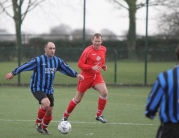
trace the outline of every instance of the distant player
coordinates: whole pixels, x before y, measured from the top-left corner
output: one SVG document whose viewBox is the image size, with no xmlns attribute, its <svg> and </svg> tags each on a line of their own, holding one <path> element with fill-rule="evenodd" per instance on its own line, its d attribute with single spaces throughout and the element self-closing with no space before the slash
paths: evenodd
<svg viewBox="0 0 179 138">
<path fill-rule="evenodd" d="M 178 64 L 175 68 L 159 73 L 159 74 L 156 80 L 150 93 L 147 101 L 146 106 L 145 114 L 148 118 L 153 119 L 158 111 L 159 109 L 159 118 L 161 122 L 161 124 L 159 128 L 157 133 L 156 138 L 179 138 L 179 67 Z M 179 64 L 179 45 L 176 50 L 176 56 Z"/>
<path fill-rule="evenodd" d="M 71 77 L 76 77 L 80 80 L 83 80 L 84 78 L 83 76 L 79 74 L 61 59 L 61 58 L 54 56 L 55 52 L 55 44 L 51 42 L 46 42 L 44 50 L 45 50 L 45 54 L 34 58 L 28 62 L 18 67 L 11 72 L 6 74 L 6 79 L 9 80 L 13 78 L 16 75 L 24 71 L 29 71 L 33 70 L 33 73 L 31 78 L 30 85 L 31 91 L 35 98 L 38 100 L 41 105 L 38 111 L 36 122 L 36 128 L 38 132 L 47 135 L 49 135 L 47 128 L 49 124 L 52 119 L 52 112 L 54 104 L 54 98 L 53 93 L 54 95 L 53 83 L 56 71 L 58 71 L 62 73 Z"/>
<path fill-rule="evenodd" d="M 92 39 L 92 45 L 88 46 L 83 52 L 78 62 L 78 67 L 82 70 L 81 75 L 83 75 L 85 79 L 83 81 L 79 80 L 77 88 L 77 92 L 74 98 L 70 101 L 66 110 L 63 115 L 62 121 L 63 120 L 67 120 L 67 119 L 76 106 L 82 99 L 84 95 L 87 90 L 88 89 L 92 87 L 99 92 L 100 95 L 98 99 L 98 107 L 96 113 L 96 120 L 97 120 L 103 123 L 106 123 L 107 121 L 103 116 L 102 114 L 105 108 L 107 101 L 108 91 L 104 80 L 101 74 L 101 72 L 102 68 L 105 72 L 107 70 L 107 66 L 105 64 L 106 53 L 106 49 L 105 47 L 101 45 L 103 40 L 102 39 L 102 35 L 98 33 L 95 33 Z"/>
</svg>

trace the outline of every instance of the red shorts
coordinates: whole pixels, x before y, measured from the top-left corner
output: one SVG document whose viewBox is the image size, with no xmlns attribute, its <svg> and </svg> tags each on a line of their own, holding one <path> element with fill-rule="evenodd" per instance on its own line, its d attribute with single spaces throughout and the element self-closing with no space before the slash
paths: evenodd
<svg viewBox="0 0 179 138">
<path fill-rule="evenodd" d="M 81 74 L 83 75 L 85 79 L 82 81 L 80 81 L 79 79 L 77 88 L 78 92 L 82 92 L 83 93 L 88 89 L 91 87 L 93 87 L 97 84 L 101 83 L 105 83 L 103 78 L 101 74 L 92 74 L 88 75 L 84 73 L 85 74 Z"/>
</svg>

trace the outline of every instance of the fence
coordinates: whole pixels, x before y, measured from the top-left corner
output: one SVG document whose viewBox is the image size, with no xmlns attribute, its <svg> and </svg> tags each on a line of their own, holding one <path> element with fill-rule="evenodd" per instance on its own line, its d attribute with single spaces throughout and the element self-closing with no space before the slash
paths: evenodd
<svg viewBox="0 0 179 138">
<path fill-rule="evenodd" d="M 148 61 L 146 62 L 144 58 L 138 58 L 129 59 L 125 57 L 121 58 L 121 54 L 125 55 L 129 52 L 125 50 L 114 49 L 112 50 L 108 50 L 106 56 L 107 58 L 106 63 L 109 69 L 105 72 L 103 71 L 102 73 L 107 84 L 108 85 L 149 85 L 153 84 L 155 80 L 158 73 L 167 69 L 174 68 L 175 62 L 172 57 L 170 61 L 166 61 L 165 59 L 168 55 L 168 57 L 174 56 L 174 50 L 155 49 L 157 50 L 149 50 L 147 57 Z M 12 71 L 16 67 L 21 64 L 28 61 L 32 58 L 39 55 L 44 53 L 43 48 L 39 49 L 35 48 L 20 48 L 21 53 L 19 57 L 19 50 L 13 47 L 6 48 L 1 48 L 1 52 L 3 52 L 3 57 L 1 54 L 1 59 L 4 58 L 0 62 L 0 76 L 2 76 L 0 79 L 0 84 L 3 85 L 9 84 L 18 85 L 27 85 L 29 84 L 32 71 L 22 73 L 19 75 L 15 76 L 12 80 L 8 81 L 5 80 L 5 73 Z M 80 72 L 77 66 L 77 62 L 82 51 L 82 49 L 76 48 L 56 48 L 56 55 L 60 57 L 66 61 L 69 65 L 79 72 Z M 76 79 L 73 79 L 60 73 L 57 73 L 54 83 L 56 85 L 76 85 L 77 81 Z M 150 60 L 153 53 L 160 53 L 158 56 L 164 57 L 164 60 L 156 61 Z M 137 53 L 140 51 L 132 51 Z M 140 54 L 144 56 L 144 52 Z M 145 78 L 147 81 L 145 84 Z M 144 67 L 147 65 L 147 68 Z M 20 57 L 20 59 L 17 58 Z"/>
</svg>

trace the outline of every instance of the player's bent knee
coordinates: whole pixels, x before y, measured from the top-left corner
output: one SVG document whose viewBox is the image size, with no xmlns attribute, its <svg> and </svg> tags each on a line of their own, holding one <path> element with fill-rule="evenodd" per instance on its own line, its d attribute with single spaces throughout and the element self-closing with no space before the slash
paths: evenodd
<svg viewBox="0 0 179 138">
<path fill-rule="evenodd" d="M 50 100 L 49 102 L 48 98 L 43 98 L 45 99 L 42 99 L 41 103 L 43 108 L 46 110 L 48 110 L 48 109 L 50 106 Z"/>
<path fill-rule="evenodd" d="M 107 98 L 108 94 L 109 93 L 103 92 L 101 92 L 100 95 L 102 98 Z"/>
<path fill-rule="evenodd" d="M 106 97 L 108 96 L 108 92 L 104 90 L 104 91 L 101 92 L 100 95 L 105 98 Z"/>
</svg>

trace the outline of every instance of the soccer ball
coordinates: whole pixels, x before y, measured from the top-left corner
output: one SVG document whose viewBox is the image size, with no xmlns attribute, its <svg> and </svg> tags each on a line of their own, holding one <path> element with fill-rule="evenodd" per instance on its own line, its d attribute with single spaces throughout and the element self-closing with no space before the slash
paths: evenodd
<svg viewBox="0 0 179 138">
<path fill-rule="evenodd" d="M 70 132 L 72 128 L 71 124 L 67 121 L 61 121 L 58 125 L 58 129 L 60 133 L 65 134 L 69 133 Z"/>
</svg>

